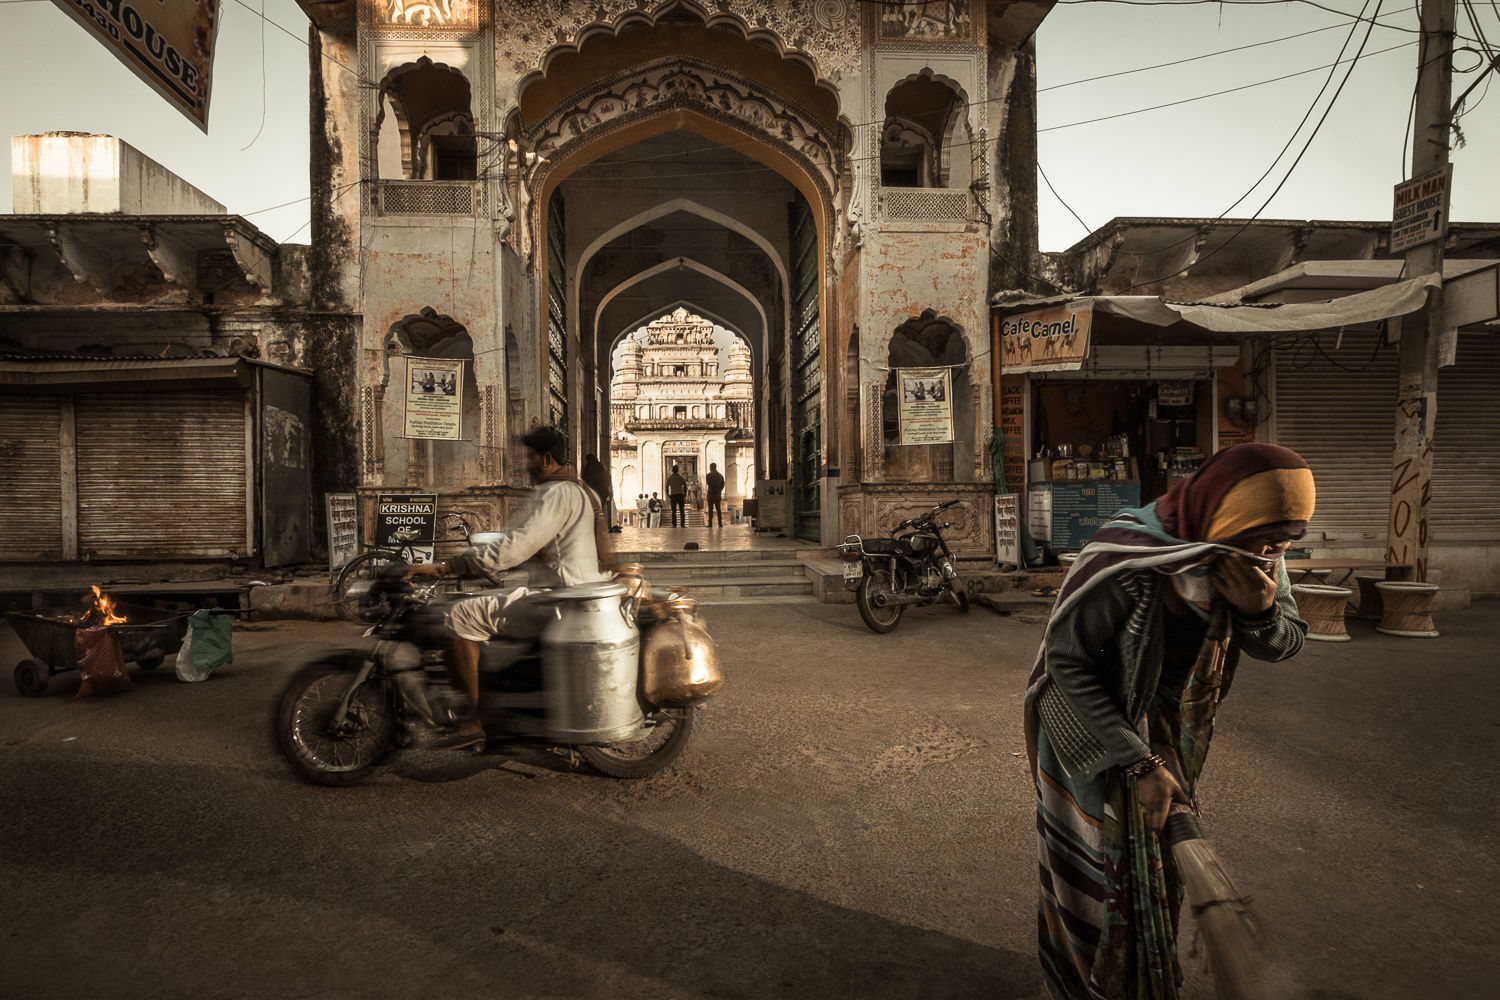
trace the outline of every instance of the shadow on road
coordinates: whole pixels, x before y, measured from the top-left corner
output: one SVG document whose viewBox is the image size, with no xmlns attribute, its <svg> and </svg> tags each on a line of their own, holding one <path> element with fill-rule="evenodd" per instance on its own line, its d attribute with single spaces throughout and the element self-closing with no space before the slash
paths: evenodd
<svg viewBox="0 0 1500 1000">
<path fill-rule="evenodd" d="M 214 793 L 242 775 L 199 764 L 86 760 L 49 751 L 24 782 L 14 773 L 0 777 L 6 798 L 30 803 L 0 819 L 0 840 L 28 847 L 5 864 L 19 885 L 65 883 L 88 888 L 68 899 L 22 891 L 0 905 L 0 920 L 34 926 L 65 926 L 78 909 L 127 915 L 140 907 L 139 892 L 171 910 L 174 898 L 224 900 L 220 923 L 255 938 L 259 950 L 297 949 L 301 923 L 278 912 L 338 914 L 318 932 L 344 950 L 337 961 L 313 967 L 259 966 L 256 994 L 310 996 L 355 995 L 366 977 L 388 992 L 404 981 L 432 996 L 467 995 L 475 984 L 488 984 L 506 996 L 856 997 L 866 999 L 1034 997 L 1040 988 L 1034 958 L 845 907 L 787 886 L 805 878 L 793 859 L 777 882 L 715 864 L 681 843 L 632 825 L 540 799 L 533 784 L 501 786 L 484 779 L 464 796 L 432 794 L 389 784 L 354 790 L 299 788 L 257 779 L 260 798 Z M 230 990 L 225 972 L 245 973 L 241 960 L 206 949 L 192 962 L 158 971 L 175 995 L 243 995 L 243 978 Z M 43 995 L 59 984 L 55 952 L 44 938 L 15 950 L 6 983 L 18 995 Z M 116 997 L 137 995 L 109 970 L 138 940 L 126 934 L 72 957 L 65 978 L 112 982 Z M 405 928 L 400 941 L 361 932 L 370 923 Z M 272 907 L 235 907 L 242 894 L 275 897 Z M 38 785 L 66 792 L 38 795 Z M 622 797 L 619 808 L 644 808 Z"/>
</svg>

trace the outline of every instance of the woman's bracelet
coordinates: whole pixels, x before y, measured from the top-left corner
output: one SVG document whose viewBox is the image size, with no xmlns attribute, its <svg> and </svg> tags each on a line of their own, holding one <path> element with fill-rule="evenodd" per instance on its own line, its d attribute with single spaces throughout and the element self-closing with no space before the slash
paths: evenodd
<svg viewBox="0 0 1500 1000">
<path fill-rule="evenodd" d="M 1124 768 L 1126 776 L 1132 779 L 1139 779 L 1154 770 L 1166 766 L 1166 762 L 1160 755 L 1152 754 Z"/>
</svg>

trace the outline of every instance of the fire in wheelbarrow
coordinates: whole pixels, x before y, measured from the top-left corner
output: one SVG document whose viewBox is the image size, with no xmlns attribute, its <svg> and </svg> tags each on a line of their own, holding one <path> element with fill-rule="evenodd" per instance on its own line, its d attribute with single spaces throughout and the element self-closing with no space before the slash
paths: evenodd
<svg viewBox="0 0 1500 1000">
<path fill-rule="evenodd" d="M 92 631 L 102 629 L 119 642 L 121 657 L 146 670 L 158 668 L 167 656 L 176 654 L 181 647 L 187 626 L 186 617 L 177 612 L 116 602 L 95 585 L 92 589 L 93 602 L 85 608 L 58 608 L 28 613 L 12 611 L 6 615 L 31 657 L 18 662 L 14 672 L 15 687 L 24 696 L 35 697 L 44 694 L 53 675 L 80 668 L 80 636 L 99 634 Z"/>
</svg>

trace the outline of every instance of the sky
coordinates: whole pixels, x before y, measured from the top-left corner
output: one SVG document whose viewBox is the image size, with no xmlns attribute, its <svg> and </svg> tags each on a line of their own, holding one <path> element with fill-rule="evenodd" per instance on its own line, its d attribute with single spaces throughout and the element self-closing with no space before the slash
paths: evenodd
<svg viewBox="0 0 1500 1000">
<path fill-rule="evenodd" d="M 1384 221 L 1390 218 L 1393 186 L 1405 178 L 1410 158 L 1407 121 L 1417 65 L 1412 2 L 1343 0 L 1135 3 L 1063 0 L 1037 31 L 1041 249 L 1060 252 L 1117 216 L 1297 219 Z M 208 134 L 170 107 L 48 0 L 0 0 L 0 137 L 52 130 L 99 132 L 120 137 L 282 242 L 308 242 L 308 131 L 306 18 L 292 0 L 223 0 Z M 1500 86 L 1492 102 L 1481 83 L 1460 122 L 1467 145 L 1453 150 L 1452 219 L 1500 224 Z M 1454 97 L 1476 78 L 1482 50 L 1461 0 L 1458 20 L 1461 51 L 1455 61 Z M 1349 59 L 1364 37 L 1363 25 L 1350 39 L 1354 13 L 1379 9 L 1378 23 L 1334 101 L 1349 62 L 1329 72 L 1347 38 Z M 1482 31 L 1500 52 L 1500 2 L 1470 0 Z M 0 214 L 12 209 L 9 156 L 0 155 Z"/>
</svg>

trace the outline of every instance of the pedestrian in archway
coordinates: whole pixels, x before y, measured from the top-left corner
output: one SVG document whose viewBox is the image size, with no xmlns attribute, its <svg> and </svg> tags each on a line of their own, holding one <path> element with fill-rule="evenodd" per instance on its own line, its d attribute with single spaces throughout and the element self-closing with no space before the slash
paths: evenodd
<svg viewBox="0 0 1500 1000">
<path fill-rule="evenodd" d="M 685 479 L 680 475 L 678 465 L 673 465 L 672 470 L 666 481 L 666 490 L 671 507 L 672 527 L 686 527 L 685 509 L 687 488 Z"/>
<path fill-rule="evenodd" d="M 721 504 L 721 499 L 725 481 L 723 476 L 717 470 L 716 463 L 710 463 L 710 470 L 706 476 L 707 492 L 707 516 L 708 526 L 712 527 L 715 512 L 718 512 L 719 527 L 723 528 L 723 518 Z"/>
</svg>

